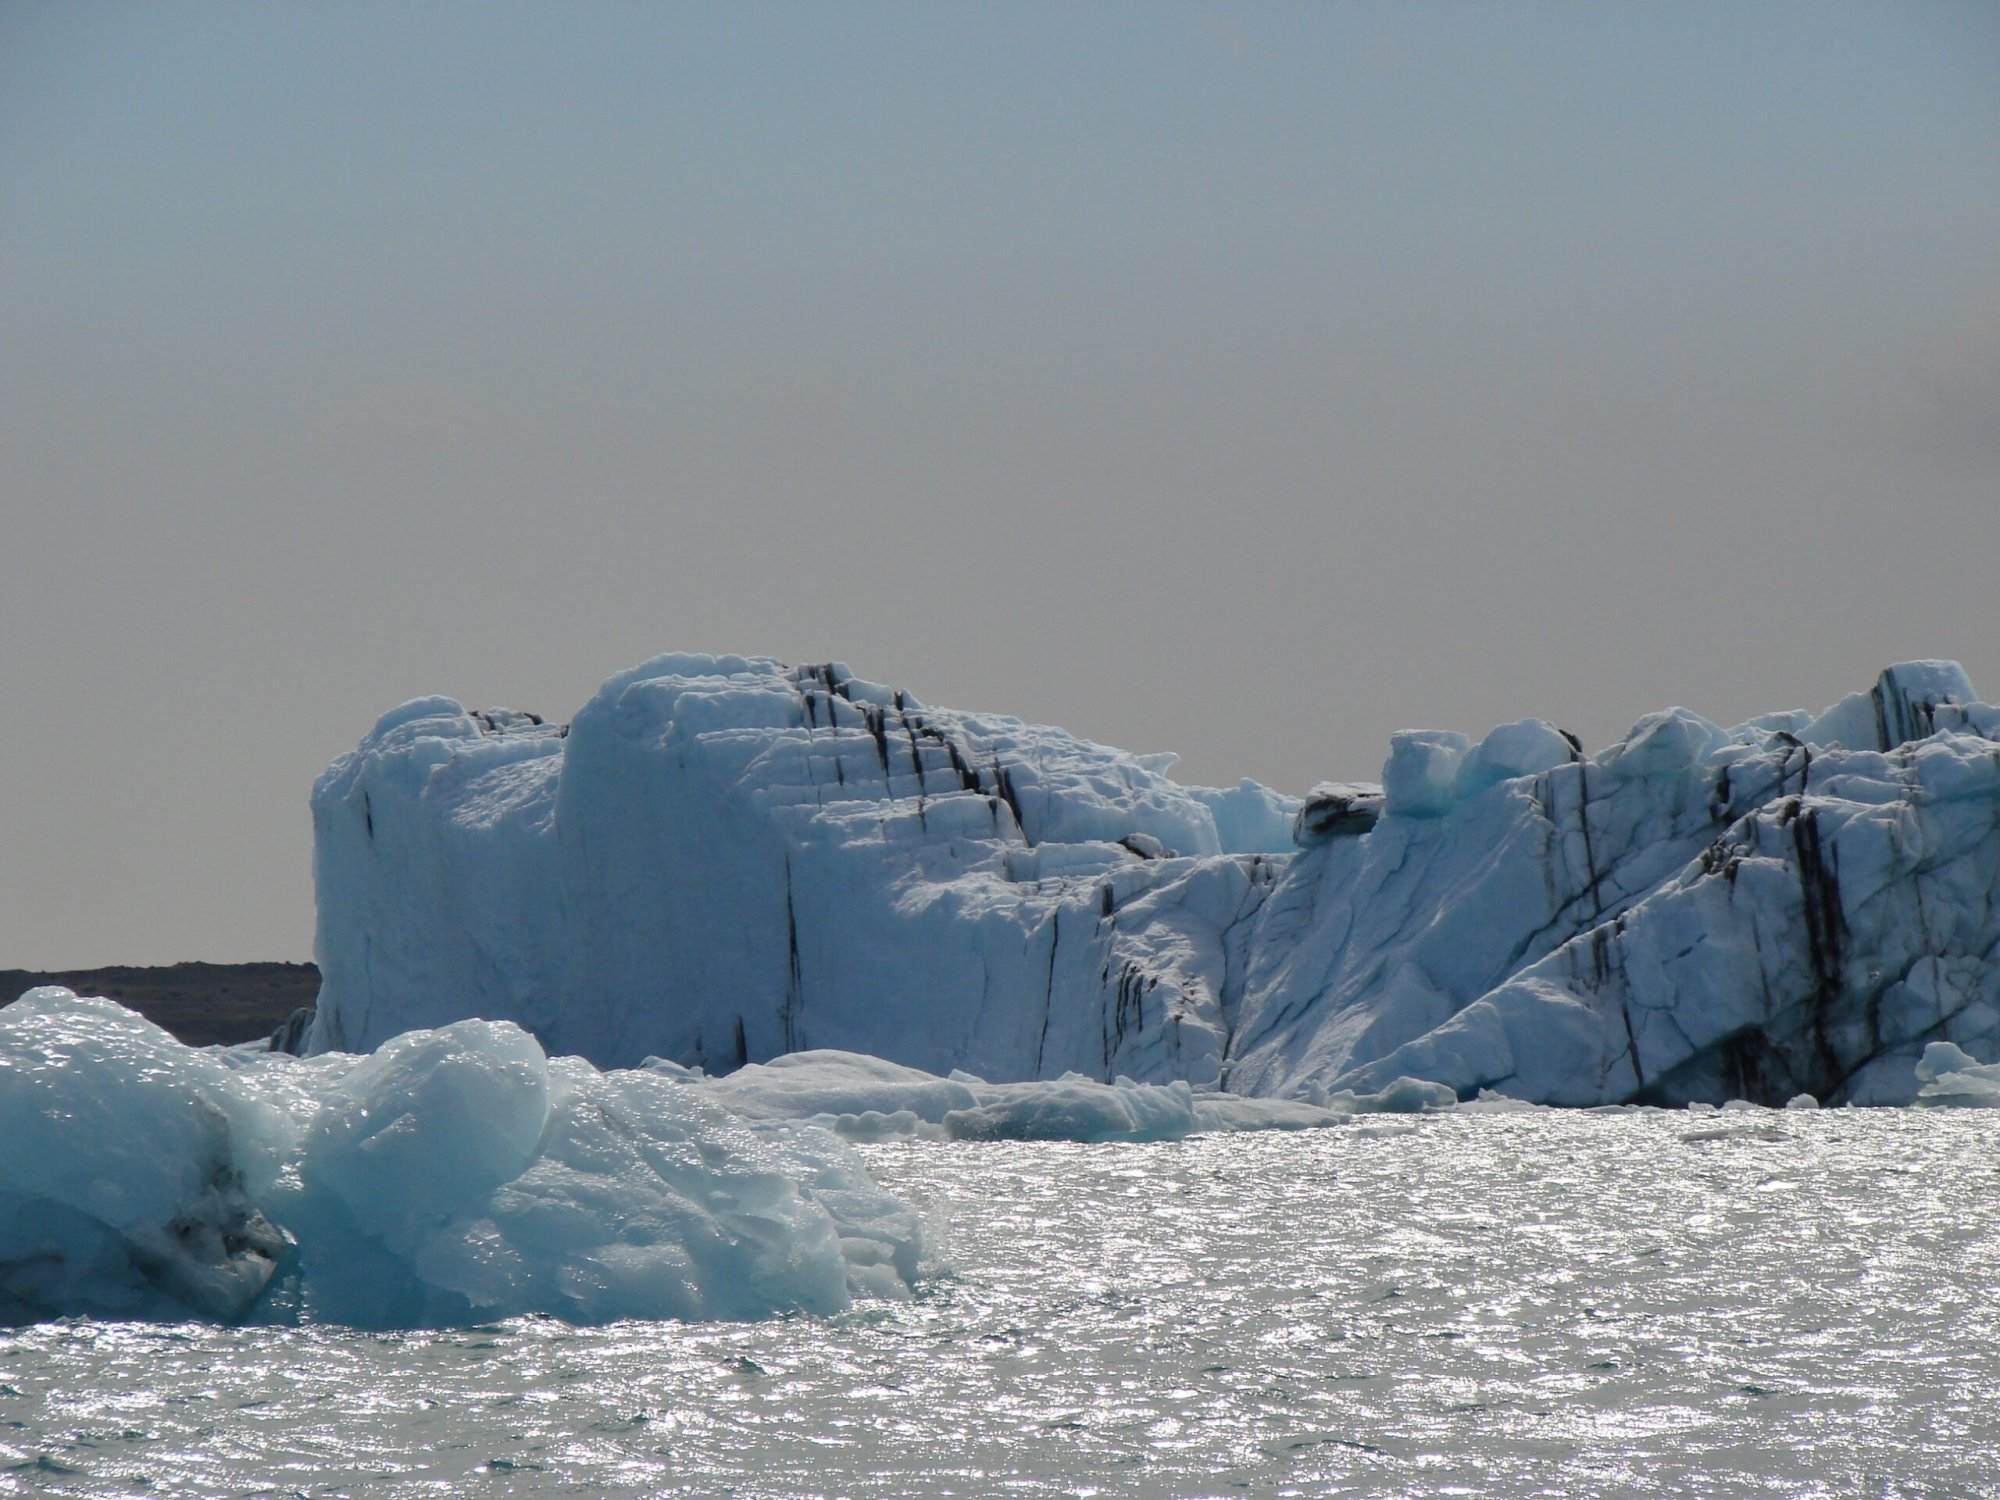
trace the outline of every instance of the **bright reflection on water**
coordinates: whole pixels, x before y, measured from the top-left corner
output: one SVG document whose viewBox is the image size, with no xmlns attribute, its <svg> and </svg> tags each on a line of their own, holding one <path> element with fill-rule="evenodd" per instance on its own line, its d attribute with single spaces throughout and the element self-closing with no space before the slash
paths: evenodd
<svg viewBox="0 0 2000 1500">
<path fill-rule="evenodd" d="M 0 1494 L 957 1494 L 2000 1495 L 2000 1232 L 1992 1113 L 1830 1112 L 1460 1115 L 1366 1123 L 1313 1135 L 1220 1137 L 1156 1146 L 897 1144 L 867 1150 L 879 1177 L 948 1218 L 951 1268 L 910 1305 L 869 1305 L 839 1320 L 579 1329 L 533 1320 L 474 1330 L 396 1334 L 69 1323 L 0 1336 Z"/>
</svg>

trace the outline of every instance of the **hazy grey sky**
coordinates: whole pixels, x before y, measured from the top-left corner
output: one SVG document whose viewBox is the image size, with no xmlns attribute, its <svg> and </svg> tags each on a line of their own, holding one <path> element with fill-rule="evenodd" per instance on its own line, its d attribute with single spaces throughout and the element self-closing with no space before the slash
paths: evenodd
<svg viewBox="0 0 2000 1500">
<path fill-rule="evenodd" d="M 99 4 L 0 2 L 0 967 L 307 956 L 311 937 L 309 781 L 391 704 L 425 691 L 567 716 L 610 671 L 670 647 L 837 658 L 936 702 L 1020 713 L 1139 750 L 1179 749 L 1190 781 L 1373 776 L 1391 730 L 1549 716 L 1601 744 L 1645 710 L 1680 702 L 1720 719 L 1829 701 L 1908 655 L 1956 655 L 1990 695 L 2000 680 L 2000 5 L 1964 4 L 1184 5 Z"/>
</svg>

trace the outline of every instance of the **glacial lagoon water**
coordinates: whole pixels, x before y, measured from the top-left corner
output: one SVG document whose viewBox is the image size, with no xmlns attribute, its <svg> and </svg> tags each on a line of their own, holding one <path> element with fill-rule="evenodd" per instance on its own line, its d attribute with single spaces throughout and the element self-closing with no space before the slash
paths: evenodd
<svg viewBox="0 0 2000 1500">
<path fill-rule="evenodd" d="M 927 1204 L 944 1234 L 943 1260 L 914 1300 L 750 1324 L 623 1323 L 586 1329 L 537 1318 L 467 1329 L 402 1333 L 63 1321 L 0 1333 L 0 1495 L 1149 1495 L 2000 1496 L 2000 1113 L 1985 1111 L 1480 1112 L 1359 1119 L 1339 1129 L 1128 1145 L 896 1142 L 862 1148 L 884 1185 Z"/>
</svg>

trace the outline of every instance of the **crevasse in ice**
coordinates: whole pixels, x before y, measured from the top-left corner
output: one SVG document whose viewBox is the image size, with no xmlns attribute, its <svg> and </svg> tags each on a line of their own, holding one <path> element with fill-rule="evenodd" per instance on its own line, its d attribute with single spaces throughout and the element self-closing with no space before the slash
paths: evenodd
<svg viewBox="0 0 2000 1500">
<path fill-rule="evenodd" d="M 397 708 L 319 780 L 314 795 L 322 996 L 309 1050 L 373 1047 L 401 1030 L 477 1015 L 515 1020 L 553 1050 L 629 1067 L 651 1056 L 717 1073 L 815 1048 L 865 1053 L 942 1076 L 958 1068 L 994 1081 L 1119 1078 L 1313 1102 L 1418 1078 L 1466 1099 L 1484 1090 L 1552 1104 L 1747 1098 L 1906 1103 L 1926 1045 L 1949 1041 L 1977 1066 L 2000 1058 L 2000 719 L 1951 662 L 1907 662 L 1822 713 L 1776 712 L 1728 730 L 1682 708 L 1648 716 L 1618 743 L 1590 755 L 1553 724 L 1524 719 L 1481 739 L 1428 730 L 1395 736 L 1380 784 L 1327 783 L 1302 802 L 1247 782 L 1229 792 L 1175 784 L 1171 757 L 1133 755 L 1009 718 L 930 708 L 833 663 L 794 668 L 763 658 L 675 655 L 617 674 L 565 726 L 431 698 Z"/>
</svg>

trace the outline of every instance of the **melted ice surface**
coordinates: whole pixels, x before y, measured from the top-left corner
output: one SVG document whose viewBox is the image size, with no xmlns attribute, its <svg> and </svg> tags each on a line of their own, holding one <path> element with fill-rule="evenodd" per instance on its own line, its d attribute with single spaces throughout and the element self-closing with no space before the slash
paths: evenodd
<svg viewBox="0 0 2000 1500">
<path fill-rule="evenodd" d="M 1332 1130 L 1090 1145 L 907 1141 L 862 1148 L 874 1177 L 946 1222 L 952 1271 L 902 1302 L 862 1301 L 842 1315 L 747 1324 L 623 1323 L 590 1329 L 531 1319 L 442 1333 L 62 1322 L 0 1336 L 0 1494 L 122 1495 L 141 1483 L 175 1494 L 992 1494 L 1433 1494 L 1623 1496 L 1976 1494 L 1990 1492 L 2000 1431 L 2000 1240 L 1991 1227 L 1992 1116 L 1980 1111 L 1788 1111 L 1371 1115 Z"/>
</svg>

